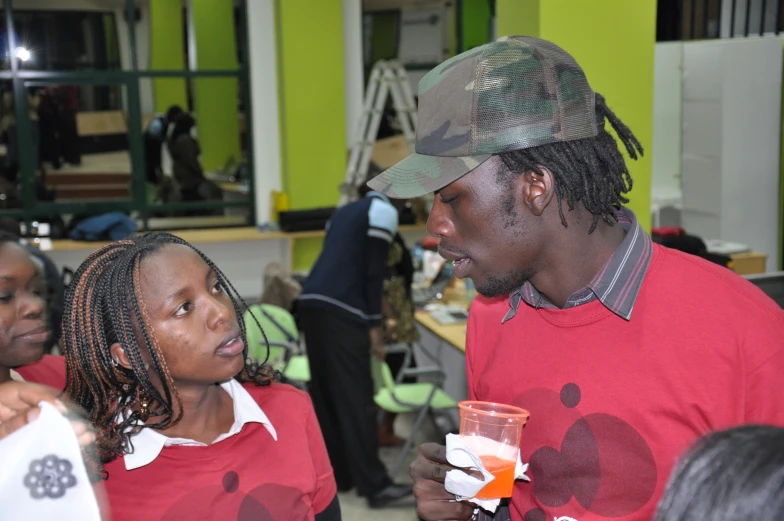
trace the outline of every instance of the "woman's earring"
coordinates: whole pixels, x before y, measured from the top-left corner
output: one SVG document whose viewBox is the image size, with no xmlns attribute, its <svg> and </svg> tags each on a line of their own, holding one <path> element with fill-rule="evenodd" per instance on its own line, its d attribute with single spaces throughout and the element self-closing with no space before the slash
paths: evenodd
<svg viewBox="0 0 784 521">
<path fill-rule="evenodd" d="M 151 401 L 149 396 L 146 392 L 142 392 L 140 396 L 140 406 L 139 410 L 140 418 L 142 422 L 146 422 L 148 420 L 150 413 L 149 406 L 150 408 L 150 401 Z"/>
<path fill-rule="evenodd" d="M 119 362 L 117 358 L 112 358 L 111 361 L 112 366 L 117 367 L 119 364 Z"/>
</svg>

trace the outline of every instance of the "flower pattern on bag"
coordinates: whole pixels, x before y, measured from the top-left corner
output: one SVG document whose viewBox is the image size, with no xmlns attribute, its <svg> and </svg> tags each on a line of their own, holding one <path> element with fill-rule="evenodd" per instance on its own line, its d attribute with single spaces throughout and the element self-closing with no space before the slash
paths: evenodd
<svg viewBox="0 0 784 521">
<path fill-rule="evenodd" d="M 41 459 L 33 460 L 30 464 L 29 470 L 24 479 L 24 485 L 30 489 L 31 497 L 35 499 L 51 498 L 56 499 L 63 497 L 68 489 L 77 485 L 76 477 L 72 474 L 73 466 L 69 460 L 59 458 L 55 455 L 49 455 Z"/>
</svg>

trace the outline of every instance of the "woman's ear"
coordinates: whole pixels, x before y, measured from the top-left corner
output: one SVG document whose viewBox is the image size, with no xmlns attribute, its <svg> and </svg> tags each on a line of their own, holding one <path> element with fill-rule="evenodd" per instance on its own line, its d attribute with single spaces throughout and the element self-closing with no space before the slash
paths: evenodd
<svg viewBox="0 0 784 521">
<path fill-rule="evenodd" d="M 115 343 L 110 346 L 110 352 L 112 359 L 112 364 L 116 366 L 120 366 L 126 369 L 131 370 L 131 365 L 123 349 L 119 343 Z"/>
</svg>

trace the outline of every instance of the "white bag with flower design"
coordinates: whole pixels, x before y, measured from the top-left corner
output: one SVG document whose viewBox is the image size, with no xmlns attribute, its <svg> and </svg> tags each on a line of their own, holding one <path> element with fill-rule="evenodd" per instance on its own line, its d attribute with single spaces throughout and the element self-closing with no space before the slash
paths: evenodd
<svg viewBox="0 0 784 521">
<path fill-rule="evenodd" d="M 56 520 L 61 521 L 100 521 L 100 513 L 92 485 L 89 480 L 75 433 L 70 422 L 58 412 L 54 406 L 42 402 L 39 418 L 0 441 L 0 503 L 3 507 L 2 521 Z"/>
</svg>

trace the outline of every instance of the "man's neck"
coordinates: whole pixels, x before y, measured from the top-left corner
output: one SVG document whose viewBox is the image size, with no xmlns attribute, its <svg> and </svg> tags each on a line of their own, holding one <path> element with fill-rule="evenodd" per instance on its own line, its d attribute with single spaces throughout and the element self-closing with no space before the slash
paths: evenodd
<svg viewBox="0 0 784 521">
<path fill-rule="evenodd" d="M 174 426 L 159 432 L 171 438 L 185 438 L 208 444 L 212 442 L 219 436 L 229 431 L 234 421 L 233 401 L 230 395 L 222 389 L 220 385 L 216 384 L 208 386 L 178 386 L 178 391 L 183 413 L 181 420 Z"/>
<path fill-rule="evenodd" d="M 580 226 L 571 226 L 562 232 L 560 241 L 552 241 L 546 252 L 536 274 L 530 281 L 539 293 L 561 309 L 572 295 L 588 285 L 612 256 L 625 237 L 626 232 L 617 224 L 610 226 L 600 221 L 596 229 L 590 234 L 586 233 L 588 229 Z"/>
</svg>

